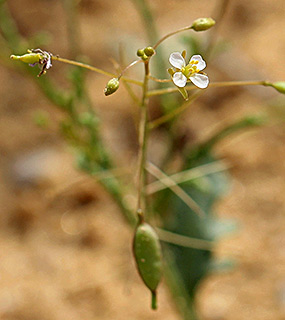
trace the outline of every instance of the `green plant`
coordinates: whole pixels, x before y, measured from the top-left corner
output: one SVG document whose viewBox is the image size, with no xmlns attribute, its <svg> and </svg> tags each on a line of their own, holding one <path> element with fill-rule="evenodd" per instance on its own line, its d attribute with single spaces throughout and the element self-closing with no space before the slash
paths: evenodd
<svg viewBox="0 0 285 320">
<path fill-rule="evenodd" d="M 39 79 L 35 78 L 35 69 L 27 67 L 25 71 L 32 75 L 43 92 L 52 103 L 65 112 L 65 118 L 60 124 L 61 131 L 68 142 L 74 146 L 78 153 L 77 163 L 81 170 L 92 176 L 99 178 L 102 185 L 111 194 L 129 223 L 134 227 L 139 219 L 154 222 L 153 216 L 158 217 L 161 226 L 156 232 L 164 243 L 165 274 L 170 288 L 186 320 L 196 316 L 193 302 L 197 285 L 210 270 L 213 262 L 212 251 L 216 239 L 234 228 L 233 223 L 218 220 L 214 215 L 213 207 L 216 202 L 228 189 L 229 179 L 225 166 L 221 165 L 214 155 L 213 147 L 219 140 L 234 132 L 263 124 L 261 117 L 246 117 L 223 129 L 201 144 L 190 148 L 183 144 L 179 151 L 182 164 L 175 175 L 170 176 L 166 173 L 177 152 L 175 146 L 180 141 L 175 132 L 175 126 L 179 117 L 192 104 L 209 88 L 252 85 L 269 86 L 284 94 L 284 82 L 250 81 L 209 82 L 208 76 L 201 71 L 205 68 L 205 62 L 202 57 L 194 52 L 190 60 L 186 60 L 186 51 L 171 53 L 169 59 L 172 66 L 169 70 L 170 78 L 166 79 L 153 76 L 150 63 L 155 55 L 158 59 L 160 67 L 167 65 L 167 60 L 160 50 L 160 44 L 169 38 L 183 32 L 204 31 L 214 26 L 214 20 L 210 18 L 197 19 L 189 26 L 174 31 L 160 38 L 157 34 L 150 11 L 145 1 L 136 1 L 147 24 L 151 44 L 137 51 L 138 59 L 132 62 L 125 68 L 118 67 L 114 73 L 110 73 L 86 63 L 63 58 L 40 49 L 32 49 L 22 56 L 12 54 L 10 58 L 40 67 Z M 104 91 L 105 95 L 118 94 L 120 83 L 124 85 L 134 102 L 138 106 L 140 115 L 138 140 L 139 144 L 138 165 L 138 181 L 133 183 L 137 186 L 137 209 L 134 213 L 123 200 L 125 186 L 114 173 L 115 166 L 111 152 L 106 147 L 101 139 L 100 120 L 96 114 L 87 93 L 85 85 L 85 70 L 93 71 L 111 78 L 107 83 Z M 0 25 L 6 46 L 10 48 L 9 53 L 21 53 L 32 46 L 29 40 L 21 37 L 11 17 L 6 3 L 2 0 L 0 4 Z M 158 167 L 147 161 L 147 153 L 149 132 L 165 125 L 169 134 L 169 147 L 168 154 Z M 63 90 L 44 74 L 57 62 L 65 63 L 74 66 L 69 76 L 71 90 Z M 149 100 L 153 97 L 160 98 L 162 116 L 151 121 L 148 114 Z M 144 70 L 144 79 L 133 79 L 126 76 L 127 71 L 135 65 L 141 65 Z M 139 265 L 142 278 L 152 292 L 156 290 L 160 277 L 156 277 L 155 285 L 150 284 Z M 170 103 L 162 97 L 180 91 L 184 101 L 175 96 L 174 103 Z M 147 172 L 158 180 L 148 186 Z M 141 88 L 141 97 L 137 96 L 131 85 Z M 150 82 L 161 85 L 158 89 L 149 89 Z M 151 204 L 146 200 L 149 194 L 156 194 L 151 199 Z M 200 174 L 191 178 L 191 174 L 198 169 Z M 155 237 L 155 231 L 151 230 L 151 234 Z M 212 168 L 208 172 L 205 168 Z M 190 174 L 186 179 L 186 172 Z M 163 86 L 170 83 L 169 87 Z"/>
</svg>

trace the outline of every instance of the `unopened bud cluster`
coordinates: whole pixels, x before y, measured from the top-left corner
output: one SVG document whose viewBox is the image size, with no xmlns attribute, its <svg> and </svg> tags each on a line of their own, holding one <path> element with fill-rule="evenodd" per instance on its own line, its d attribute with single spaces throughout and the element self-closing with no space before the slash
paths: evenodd
<svg viewBox="0 0 285 320">
<path fill-rule="evenodd" d="M 150 57 L 155 54 L 155 52 L 154 48 L 149 46 L 150 47 L 147 47 L 143 49 L 138 49 L 137 52 L 137 56 L 141 57 L 141 59 L 145 61 L 149 59 L 149 57 Z"/>
</svg>

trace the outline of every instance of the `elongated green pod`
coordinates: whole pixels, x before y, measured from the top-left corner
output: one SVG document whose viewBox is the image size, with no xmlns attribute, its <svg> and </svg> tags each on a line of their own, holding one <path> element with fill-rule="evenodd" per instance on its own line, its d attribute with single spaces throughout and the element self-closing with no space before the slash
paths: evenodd
<svg viewBox="0 0 285 320">
<path fill-rule="evenodd" d="M 39 62 L 43 57 L 41 54 L 37 53 L 28 53 L 21 56 L 12 55 L 9 57 L 13 60 L 18 60 L 23 62 L 26 63 L 30 64 L 39 63 Z"/>
<path fill-rule="evenodd" d="M 138 270 L 141 277 L 146 286 L 151 290 L 152 296 L 152 309 L 157 309 L 156 298 L 156 290 L 159 283 L 161 279 L 162 273 L 162 253 L 160 243 L 157 234 L 153 228 L 148 224 L 144 222 L 139 224 L 135 232 L 133 247 L 134 254 Z"/>
</svg>

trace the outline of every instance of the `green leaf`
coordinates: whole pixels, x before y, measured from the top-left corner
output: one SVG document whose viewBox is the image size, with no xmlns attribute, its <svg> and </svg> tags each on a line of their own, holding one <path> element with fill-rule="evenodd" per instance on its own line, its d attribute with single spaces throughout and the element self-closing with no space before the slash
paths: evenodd
<svg viewBox="0 0 285 320">
<path fill-rule="evenodd" d="M 168 201 L 164 210 L 168 210 L 168 214 L 164 219 L 164 227 L 165 229 L 178 234 L 204 240 L 213 241 L 223 233 L 233 231 L 233 224 L 230 225 L 216 218 L 213 211 L 213 206 L 218 199 L 229 189 L 229 180 L 226 172 L 220 172 L 211 174 L 179 185 L 203 210 L 207 215 L 202 218 L 198 217 L 189 207 L 176 196 L 169 191 L 165 191 L 167 194 Z M 183 247 L 176 245 L 168 244 L 167 247 L 173 255 L 177 272 L 181 278 L 181 282 L 183 283 L 188 294 L 193 297 L 195 293 L 196 286 L 205 275 L 209 272 L 212 259 L 212 252 L 209 250 L 200 250 Z M 195 161 L 190 161 L 185 169 L 189 169 L 193 167 L 216 161 L 214 157 L 209 154 L 196 158 Z"/>
<path fill-rule="evenodd" d="M 217 260 L 213 260 L 209 265 L 209 272 L 222 273 L 231 271 L 236 267 L 237 263 L 234 259 L 226 258 L 225 259 Z"/>
</svg>

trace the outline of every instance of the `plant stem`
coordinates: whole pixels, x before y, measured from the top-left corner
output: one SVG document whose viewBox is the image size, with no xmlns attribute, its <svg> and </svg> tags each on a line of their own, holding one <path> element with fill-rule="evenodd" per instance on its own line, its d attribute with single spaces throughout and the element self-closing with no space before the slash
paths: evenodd
<svg viewBox="0 0 285 320">
<path fill-rule="evenodd" d="M 184 27 L 168 34 L 161 38 L 153 47 L 155 49 L 164 41 L 168 38 L 176 34 L 184 31 L 189 30 L 193 27 L 191 26 L 186 26 L 188 27 Z"/>
<path fill-rule="evenodd" d="M 260 81 L 230 81 L 218 82 L 214 82 L 209 84 L 209 87 L 220 87 L 235 86 L 239 86 L 256 85 L 265 85 L 269 82 L 267 81 L 261 80 L 263 81 L 258 80 Z"/>
<path fill-rule="evenodd" d="M 220 87 L 237 86 L 257 85 L 261 85 L 265 86 L 269 83 L 268 82 L 263 80 L 261 81 L 229 81 L 217 82 L 213 82 L 209 84 L 208 88 Z M 155 90 L 152 90 L 148 92 L 148 97 L 157 95 L 161 95 L 170 93 L 174 92 L 178 92 L 178 88 L 176 87 L 170 87 L 172 88 L 167 88 Z M 191 85 L 185 87 L 187 91 L 195 90 L 198 88 L 192 85 Z"/>
<path fill-rule="evenodd" d="M 118 76 L 114 74 L 103 70 L 99 68 L 89 65 L 84 63 L 71 60 L 57 56 L 52 56 L 52 60 L 61 62 L 76 66 L 84 68 L 110 77 L 116 77 Z M 143 86 L 143 83 L 140 81 L 132 79 L 125 77 L 121 77 L 121 79 L 127 82 L 135 84 L 141 86 Z"/>
<path fill-rule="evenodd" d="M 193 168 L 170 175 L 169 178 L 172 180 L 171 184 L 172 186 L 178 184 L 189 181 L 215 173 L 224 171 L 229 169 L 231 166 L 227 165 L 220 161 L 215 161 L 217 162 L 213 162 Z M 161 179 L 153 182 L 147 185 L 146 192 L 147 195 L 150 195 L 170 187 L 166 185 L 166 179 L 162 178 Z"/>
<path fill-rule="evenodd" d="M 157 21 L 156 20 L 153 14 L 150 6 L 146 0 L 133 0 L 134 3 L 137 8 L 139 14 L 140 14 L 142 22 L 143 22 L 143 28 L 146 32 L 149 43 L 153 43 L 159 39 L 159 35 L 155 21 Z M 156 53 L 155 69 L 157 73 L 161 76 L 163 76 L 166 66 L 163 57 L 163 53 L 161 50 Z"/>
<path fill-rule="evenodd" d="M 181 113 L 188 108 L 191 103 L 195 101 L 198 97 L 204 93 L 202 92 L 204 91 L 200 90 L 199 91 L 193 94 L 188 100 L 188 101 L 183 104 L 178 108 L 175 109 L 171 112 L 153 121 L 149 124 L 149 129 L 153 129 L 161 125 L 166 122 L 167 122 L 176 116 Z"/>
<path fill-rule="evenodd" d="M 205 213 L 189 194 L 188 194 L 177 184 L 167 175 L 156 166 L 150 162 L 148 162 L 146 166 L 147 171 L 156 178 L 160 181 L 164 181 L 165 185 L 175 194 L 194 212 L 200 217 L 205 217 L 206 215 Z"/>
<path fill-rule="evenodd" d="M 139 137 L 139 145 L 138 168 L 138 193 L 137 212 L 142 212 L 146 209 L 145 192 L 146 179 L 145 168 L 146 159 L 147 143 L 147 132 L 148 126 L 147 117 L 148 119 L 147 110 L 148 99 L 147 95 L 148 89 L 148 84 L 149 78 L 148 80 L 149 70 L 149 61 L 145 61 L 145 74 L 143 86 L 143 90 L 141 106 L 140 113 Z"/>
<path fill-rule="evenodd" d="M 153 76 L 149 75 L 149 79 L 155 81 L 155 82 L 164 83 L 168 83 L 173 81 L 170 79 L 159 79 Z"/>
<path fill-rule="evenodd" d="M 214 242 L 202 239 L 194 238 L 175 233 L 159 228 L 156 228 L 156 230 L 160 240 L 161 241 L 168 243 L 175 244 L 175 245 L 194 249 L 201 250 L 214 251 L 215 246 Z"/>
</svg>

